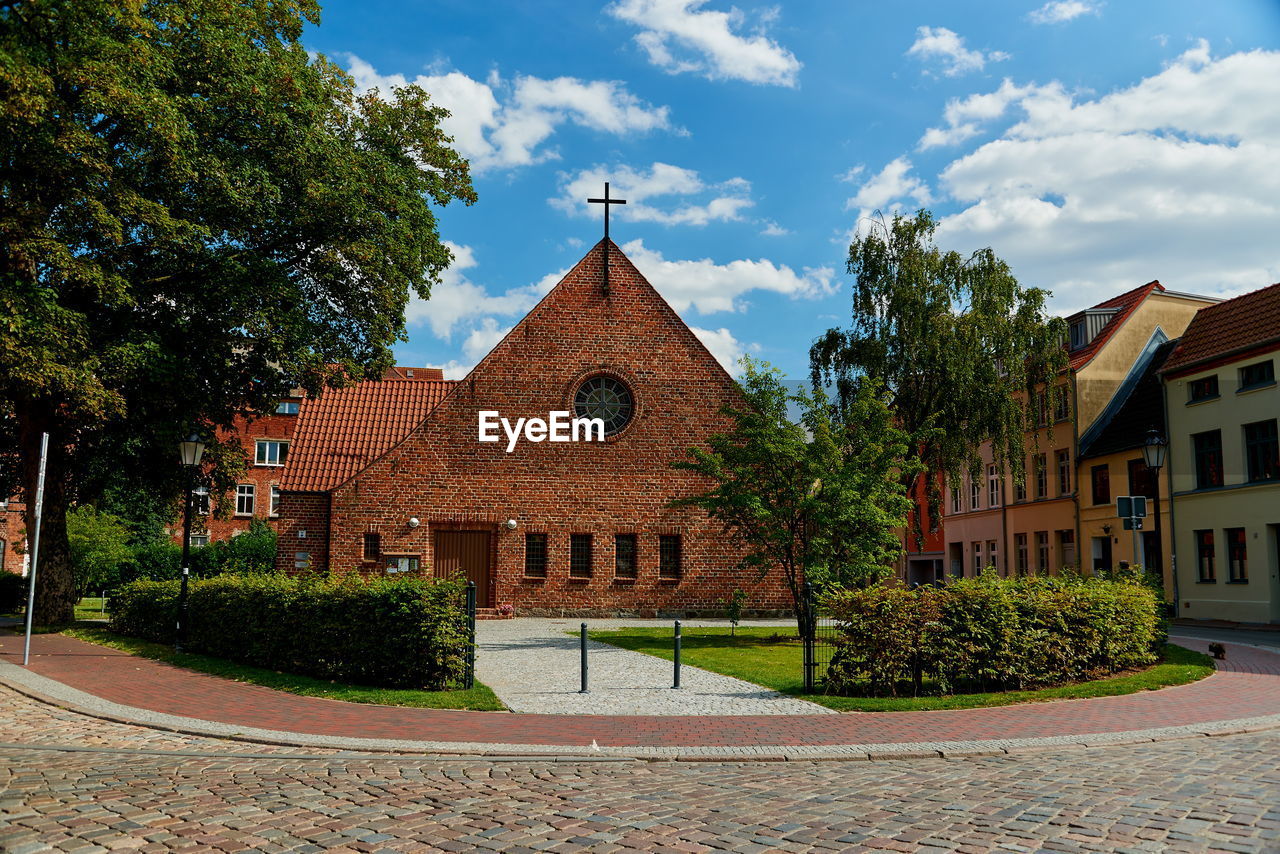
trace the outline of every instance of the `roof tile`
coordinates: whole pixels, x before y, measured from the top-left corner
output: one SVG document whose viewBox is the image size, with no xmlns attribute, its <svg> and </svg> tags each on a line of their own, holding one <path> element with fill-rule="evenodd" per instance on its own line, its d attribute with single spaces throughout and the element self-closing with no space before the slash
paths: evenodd
<svg viewBox="0 0 1280 854">
<path fill-rule="evenodd" d="M 1253 292 L 1203 308 L 1195 315 L 1164 367 L 1163 372 L 1167 375 L 1225 355 L 1280 341 L 1280 282 Z"/>
</svg>

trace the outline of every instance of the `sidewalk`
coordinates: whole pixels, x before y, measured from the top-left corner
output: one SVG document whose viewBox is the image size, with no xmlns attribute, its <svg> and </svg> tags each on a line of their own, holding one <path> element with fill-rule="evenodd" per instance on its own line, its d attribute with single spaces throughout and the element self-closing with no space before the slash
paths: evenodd
<svg viewBox="0 0 1280 854">
<path fill-rule="evenodd" d="M 980 755 L 1179 738 L 1280 727 L 1280 653 L 1232 643 L 1218 674 L 1189 685 L 1123 696 L 968 710 L 863 714 L 705 716 L 552 715 L 454 711 L 363 705 L 287 694 L 180 669 L 58 635 L 36 636 L 30 672 L 20 666 L 22 637 L 6 634 L 0 641 L 0 681 L 27 694 L 95 716 L 200 735 L 228 736 L 275 744 L 396 752 L 624 756 L 689 759 L 732 758 L 858 759 Z M 1208 642 L 1182 639 L 1183 645 L 1203 650 Z"/>
<path fill-rule="evenodd" d="M 805 715 L 838 714 L 822 705 L 780 694 L 752 683 L 686 665 L 682 667 L 680 690 L 673 689 L 674 663 L 595 641 L 588 641 L 589 693 L 580 694 L 580 638 L 575 634 L 583 620 L 564 618 L 522 618 L 477 623 L 477 678 L 490 687 L 512 712 L 546 714 L 675 715 Z M 589 619 L 589 631 L 631 626 L 673 628 L 671 621 Z M 725 624 L 721 621 L 685 621 L 686 628 Z M 776 621 L 783 631 L 794 630 L 794 621 Z"/>
</svg>

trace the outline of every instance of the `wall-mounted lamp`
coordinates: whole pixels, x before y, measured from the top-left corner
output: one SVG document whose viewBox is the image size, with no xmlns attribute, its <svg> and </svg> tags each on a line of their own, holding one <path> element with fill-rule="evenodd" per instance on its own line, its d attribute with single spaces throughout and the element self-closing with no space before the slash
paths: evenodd
<svg viewBox="0 0 1280 854">
<path fill-rule="evenodd" d="M 411 517 L 407 523 L 410 528 L 416 528 L 420 526 L 420 520 L 416 517 Z"/>
<path fill-rule="evenodd" d="M 515 530 L 518 524 L 516 519 L 512 518 L 507 520 L 505 524 L 508 530 Z"/>
<path fill-rule="evenodd" d="M 1109 535 L 1111 533 L 1112 527 L 1110 524 L 1105 524 L 1101 527 L 1105 534 Z"/>
</svg>

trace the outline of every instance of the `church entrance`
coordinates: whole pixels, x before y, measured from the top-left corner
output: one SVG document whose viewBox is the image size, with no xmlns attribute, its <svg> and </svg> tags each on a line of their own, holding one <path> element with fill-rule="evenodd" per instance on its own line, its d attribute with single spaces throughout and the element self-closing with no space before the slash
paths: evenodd
<svg viewBox="0 0 1280 854">
<path fill-rule="evenodd" d="M 492 532 L 484 530 L 435 530 L 434 535 L 434 574 L 438 577 L 453 577 L 460 573 L 476 584 L 476 600 L 478 607 L 491 607 L 489 602 L 492 552 L 491 547 Z"/>
</svg>

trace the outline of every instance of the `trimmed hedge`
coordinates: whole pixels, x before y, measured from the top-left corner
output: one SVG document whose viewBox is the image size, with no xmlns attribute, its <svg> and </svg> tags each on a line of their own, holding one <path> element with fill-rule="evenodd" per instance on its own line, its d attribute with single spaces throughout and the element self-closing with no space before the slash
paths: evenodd
<svg viewBox="0 0 1280 854">
<path fill-rule="evenodd" d="M 18 574 L 4 571 L 0 568 L 0 612 L 7 613 L 16 611 L 20 609 L 24 609 L 27 601 L 27 582 L 26 578 Z"/>
<path fill-rule="evenodd" d="M 410 576 L 364 578 L 355 572 L 338 576 L 228 575 L 189 582 L 187 650 L 275 670 L 370 686 L 440 690 L 448 689 L 463 677 L 469 640 L 462 582 Z M 117 633 L 163 643 L 174 642 L 180 585 L 178 581 L 135 581 L 120 588 L 112 602 L 110 628 Z"/>
<path fill-rule="evenodd" d="M 880 586 L 839 592 L 827 599 L 826 608 L 839 624 L 839 639 L 827 675 L 827 693 L 851 696 L 897 696 L 901 690 L 916 695 L 1024 689 L 1090 679 L 1155 662 L 1166 633 L 1160 594 L 1139 580 L 1068 577 L 1001 578 L 990 571 L 977 578 L 955 579 L 943 587 Z"/>
</svg>

